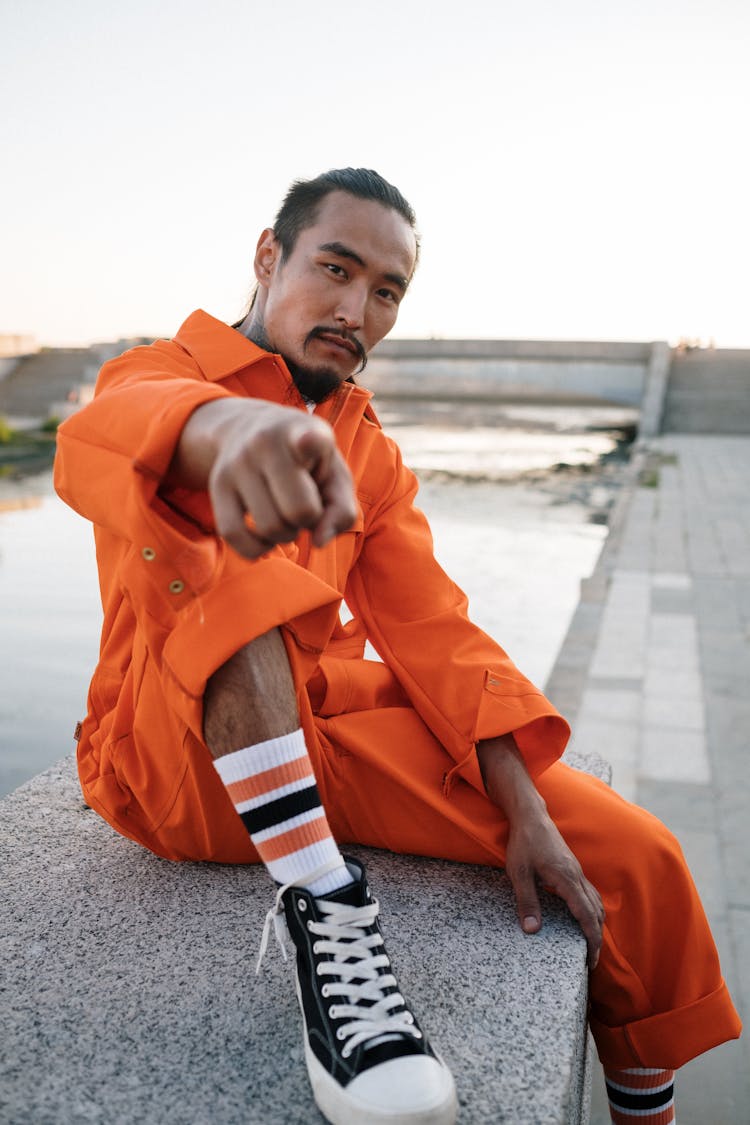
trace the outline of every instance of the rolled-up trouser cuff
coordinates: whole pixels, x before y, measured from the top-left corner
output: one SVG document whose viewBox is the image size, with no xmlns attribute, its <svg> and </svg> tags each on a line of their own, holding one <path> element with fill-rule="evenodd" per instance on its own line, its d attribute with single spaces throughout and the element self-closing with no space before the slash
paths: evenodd
<svg viewBox="0 0 750 1125">
<path fill-rule="evenodd" d="M 163 649 L 163 669 L 169 672 L 172 682 L 168 701 L 188 725 L 194 727 L 196 701 L 202 702 L 207 678 L 241 647 L 274 627 L 282 626 L 291 633 L 298 650 L 296 676 L 303 682 L 311 675 L 330 636 L 337 617 L 341 595 L 321 580 L 286 559 L 271 555 L 239 570 L 193 601 L 181 614 Z M 200 725 L 195 731 L 200 736 Z"/>
<path fill-rule="evenodd" d="M 656 1067 L 675 1070 L 706 1051 L 726 1041 L 740 1037 L 742 1025 L 723 980 L 721 985 L 715 992 L 682 1008 L 648 1017 L 618 1028 L 608 1027 L 591 1017 L 590 1024 L 601 1062 L 606 1067 L 621 1069 L 629 1067 Z"/>
</svg>

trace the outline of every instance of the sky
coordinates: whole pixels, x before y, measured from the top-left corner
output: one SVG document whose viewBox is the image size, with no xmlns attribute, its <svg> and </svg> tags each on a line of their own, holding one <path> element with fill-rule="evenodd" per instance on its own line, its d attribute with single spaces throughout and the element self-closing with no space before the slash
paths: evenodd
<svg viewBox="0 0 750 1125">
<path fill-rule="evenodd" d="M 721 346 L 750 347 L 749 285 L 750 115 L 750 4 L 745 0 L 332 0 L 127 0 L 0 0 L 0 154 L 0 332 L 33 333 L 41 344 L 70 344 L 138 335 L 172 335 L 196 306 L 230 322 L 242 314 L 250 287 L 254 246 L 292 179 L 347 165 L 374 167 L 401 189 L 416 209 L 423 246 L 421 264 L 393 335 L 561 339 L 713 339 Z"/>
</svg>

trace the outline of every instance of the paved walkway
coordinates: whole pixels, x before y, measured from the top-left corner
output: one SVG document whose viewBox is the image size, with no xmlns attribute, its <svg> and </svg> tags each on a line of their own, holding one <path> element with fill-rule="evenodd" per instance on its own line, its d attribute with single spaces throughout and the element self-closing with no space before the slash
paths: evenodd
<svg viewBox="0 0 750 1125">
<path fill-rule="evenodd" d="M 630 469 L 636 479 L 615 513 L 611 535 L 594 577 L 587 582 L 569 634 L 547 687 L 550 695 L 573 721 L 575 750 L 600 752 L 613 764 L 613 787 L 660 817 L 680 838 L 710 919 L 736 1006 L 747 1023 L 750 1001 L 750 777 L 750 437 L 663 435 L 638 452 Z M 679 1078 L 677 1112 L 680 1125 L 743 1125 L 750 1120 L 750 1053 L 745 1039 L 722 1047 L 686 1067 Z M 596 1077 L 592 1125 L 609 1121 Z"/>
</svg>

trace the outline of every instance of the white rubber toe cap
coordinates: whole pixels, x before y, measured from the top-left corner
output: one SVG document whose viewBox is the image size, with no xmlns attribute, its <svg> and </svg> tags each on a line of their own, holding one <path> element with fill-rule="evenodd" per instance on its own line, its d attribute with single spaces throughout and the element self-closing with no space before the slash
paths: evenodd
<svg viewBox="0 0 750 1125">
<path fill-rule="evenodd" d="M 382 1121 L 394 1125 L 452 1125 L 456 1118 L 456 1097 L 454 1081 L 449 1070 L 436 1059 L 425 1056 L 404 1056 L 375 1066 L 363 1072 L 350 1082 L 346 1088 L 346 1095 L 365 1112 L 369 1111 L 371 1117 L 362 1117 L 363 1121 Z"/>
</svg>

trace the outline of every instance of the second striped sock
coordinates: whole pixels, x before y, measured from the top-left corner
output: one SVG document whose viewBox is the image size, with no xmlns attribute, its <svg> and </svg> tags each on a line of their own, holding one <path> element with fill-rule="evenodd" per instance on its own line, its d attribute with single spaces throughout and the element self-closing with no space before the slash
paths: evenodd
<svg viewBox="0 0 750 1125">
<path fill-rule="evenodd" d="M 632 1068 L 621 1070 L 604 1069 L 612 1121 L 618 1125 L 672 1125 L 675 1121 L 674 1098 L 674 1071 L 654 1068 Z"/>
</svg>

